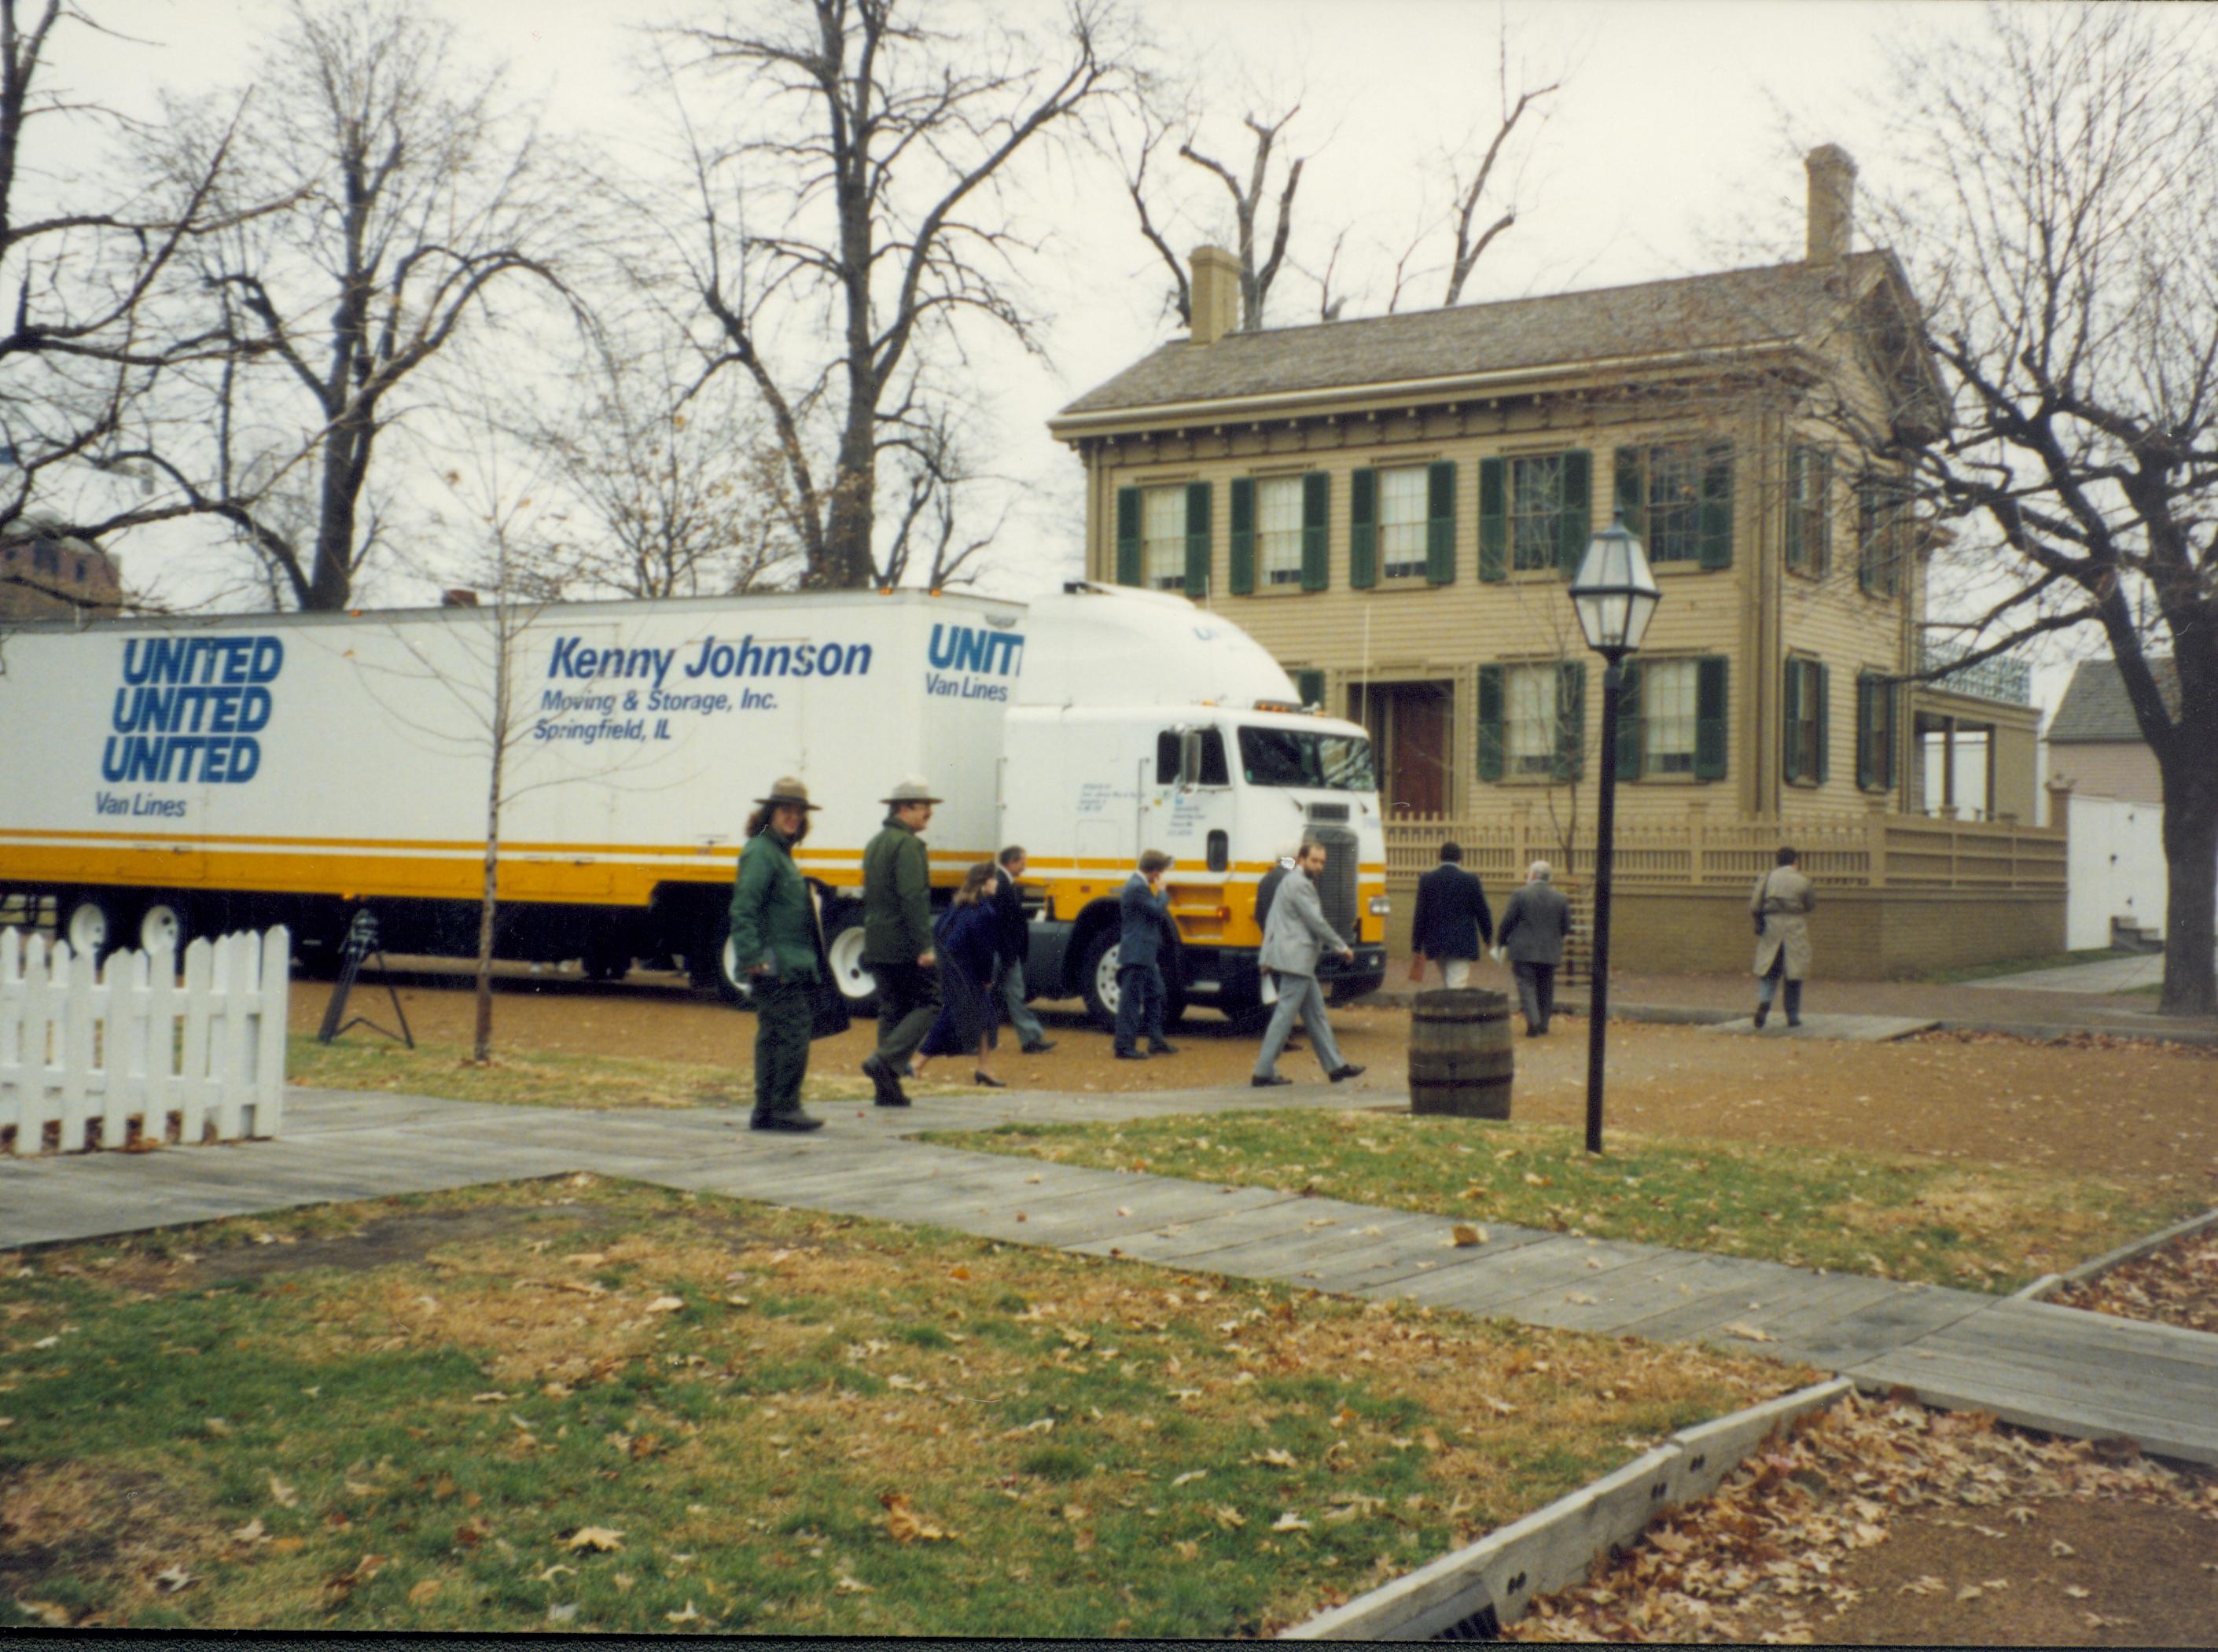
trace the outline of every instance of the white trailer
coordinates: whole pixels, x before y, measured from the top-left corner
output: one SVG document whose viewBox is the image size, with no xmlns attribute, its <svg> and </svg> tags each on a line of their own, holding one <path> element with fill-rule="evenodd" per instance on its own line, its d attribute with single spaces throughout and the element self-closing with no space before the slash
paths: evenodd
<svg viewBox="0 0 2218 1652">
<path fill-rule="evenodd" d="M 1113 1010 L 1114 897 L 1143 846 L 1177 855 L 1171 899 L 1185 941 L 1173 989 L 1237 1011 L 1255 1000 L 1253 885 L 1282 842 L 1310 830 L 1333 847 L 1327 906 L 1364 944 L 1342 990 L 1373 985 L 1384 971 L 1384 842 L 1362 730 L 1300 710 L 1286 675 L 1247 635 L 1179 598 L 1077 585 L 1033 604 L 902 591 L 490 608 L 23 624 L 0 642 L 0 891 L 59 898 L 63 936 L 81 950 L 283 921 L 299 938 L 303 968 L 333 963 L 353 909 L 370 906 L 390 949 L 468 956 L 474 951 L 493 752 L 503 749 L 499 951 L 515 959 L 582 959 L 591 974 L 616 976 L 640 958 L 682 957 L 697 981 L 742 996 L 723 944 L 729 881 L 751 801 L 778 775 L 802 774 L 823 807 L 798 857 L 824 888 L 834 972 L 858 1000 L 871 990 L 859 961 L 859 860 L 895 780 L 922 773 L 945 799 L 926 836 L 939 898 L 1006 842 L 1027 845 L 1038 896 L 1029 979 L 1042 997 L 1084 993 L 1097 1017 Z"/>
</svg>

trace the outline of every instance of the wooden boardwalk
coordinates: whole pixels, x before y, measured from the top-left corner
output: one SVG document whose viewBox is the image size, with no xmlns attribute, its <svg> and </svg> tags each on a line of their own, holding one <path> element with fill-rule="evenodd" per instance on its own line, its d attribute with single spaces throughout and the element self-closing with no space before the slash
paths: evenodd
<svg viewBox="0 0 2218 1652">
<path fill-rule="evenodd" d="M 1159 1092 L 1143 1098 L 1028 1094 L 933 1100 L 906 1113 L 849 1106 L 824 1108 L 832 1127 L 813 1136 L 755 1135 L 737 1111 L 591 1113 L 301 1090 L 290 1092 L 285 1140 L 131 1154 L 0 1160 L 0 1248 L 105 1235 L 308 1204 L 583 1171 L 793 1206 L 929 1225 L 983 1237 L 1594 1332 L 1692 1342 L 1805 1362 L 1874 1391 L 1905 1390 L 1936 1407 L 1986 1409 L 2006 1420 L 2083 1439 L 2126 1438 L 2161 1456 L 2218 1464 L 2218 1337 L 2016 1299 L 1484 1223 L 1484 1243 L 1456 1247 L 1451 1220 L 1273 1191 L 1044 1163 L 905 1141 L 919 1129 L 1254 1108 L 1251 1092 Z M 1346 1107 L 1347 1098 L 1320 1085 L 1271 1092 L 1268 1105 Z"/>
</svg>

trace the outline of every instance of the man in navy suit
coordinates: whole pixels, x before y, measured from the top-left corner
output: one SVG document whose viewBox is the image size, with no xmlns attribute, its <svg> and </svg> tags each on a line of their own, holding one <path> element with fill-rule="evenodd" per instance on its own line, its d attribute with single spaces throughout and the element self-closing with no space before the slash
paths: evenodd
<svg viewBox="0 0 2218 1652">
<path fill-rule="evenodd" d="M 1425 959 L 1439 964 L 1444 986 L 1457 989 L 1467 985 L 1472 964 L 1493 938 L 1492 916 L 1479 877 L 1461 867 L 1462 851 L 1452 841 L 1440 845 L 1439 864 L 1418 879 L 1411 934 L 1412 981 L 1422 980 Z"/>
<path fill-rule="evenodd" d="M 1143 1030 L 1153 1055 L 1177 1053 L 1164 1036 L 1165 987 L 1159 962 L 1164 947 L 1177 945 L 1179 936 L 1167 909 L 1168 892 L 1161 888 L 1162 877 L 1173 863 L 1171 856 L 1151 849 L 1140 855 L 1137 870 L 1124 887 L 1119 896 L 1120 935 L 1118 976 L 1118 995 L 1113 1053 L 1118 1059 L 1147 1059 L 1148 1054 L 1137 1047 Z"/>
</svg>

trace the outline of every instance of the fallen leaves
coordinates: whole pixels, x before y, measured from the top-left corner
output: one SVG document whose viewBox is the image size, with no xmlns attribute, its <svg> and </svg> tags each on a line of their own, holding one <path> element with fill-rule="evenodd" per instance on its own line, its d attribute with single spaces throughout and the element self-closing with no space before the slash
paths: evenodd
<svg viewBox="0 0 2218 1652">
<path fill-rule="evenodd" d="M 886 1511 L 886 1523 L 889 1534 L 898 1543 L 906 1544 L 916 1541 L 941 1541 L 951 1538 L 955 1534 L 918 1517 L 905 1496 L 897 1493 L 881 1494 L 879 1500 Z"/>
<path fill-rule="evenodd" d="M 591 1525 L 579 1527 L 561 1540 L 561 1546 L 573 1552 L 608 1552 L 621 1549 L 623 1533 L 618 1530 Z"/>
<path fill-rule="evenodd" d="M 1488 1236 L 1484 1230 L 1472 1224 L 1457 1223 L 1451 1229 L 1452 1244 L 1457 1247 L 1467 1247 L 1481 1246 L 1488 1242 Z"/>
</svg>

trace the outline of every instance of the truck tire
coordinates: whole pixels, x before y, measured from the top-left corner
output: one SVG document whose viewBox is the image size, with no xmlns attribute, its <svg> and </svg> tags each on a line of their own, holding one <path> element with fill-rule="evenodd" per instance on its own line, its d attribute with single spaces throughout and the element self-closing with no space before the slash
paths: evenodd
<svg viewBox="0 0 2218 1652">
<path fill-rule="evenodd" d="M 877 986 L 875 978 L 862 961 L 864 937 L 863 910 L 859 901 L 841 900 L 827 903 L 825 916 L 827 956 L 833 982 L 838 986 L 852 1016 L 874 1017 L 877 1007 Z"/>
<path fill-rule="evenodd" d="M 180 893 L 163 892 L 152 895 L 140 914 L 137 927 L 139 948 L 151 955 L 159 947 L 167 947 L 173 959 L 181 962 L 185 949 L 192 938 L 195 926 L 189 897 Z"/>
<path fill-rule="evenodd" d="M 1086 949 L 1080 977 L 1081 993 L 1088 1015 L 1102 1030 L 1113 1033 L 1119 993 L 1117 977 L 1120 940 L 1115 930 L 1106 930 L 1095 937 Z M 1163 967 L 1165 983 L 1164 1024 L 1166 1031 L 1180 1024 L 1189 1006 L 1175 950 Z"/>
<path fill-rule="evenodd" d="M 102 890 L 84 890 L 62 900 L 57 937 L 69 944 L 74 956 L 90 956 L 97 965 L 122 943 L 122 910 L 115 894 Z"/>
</svg>

